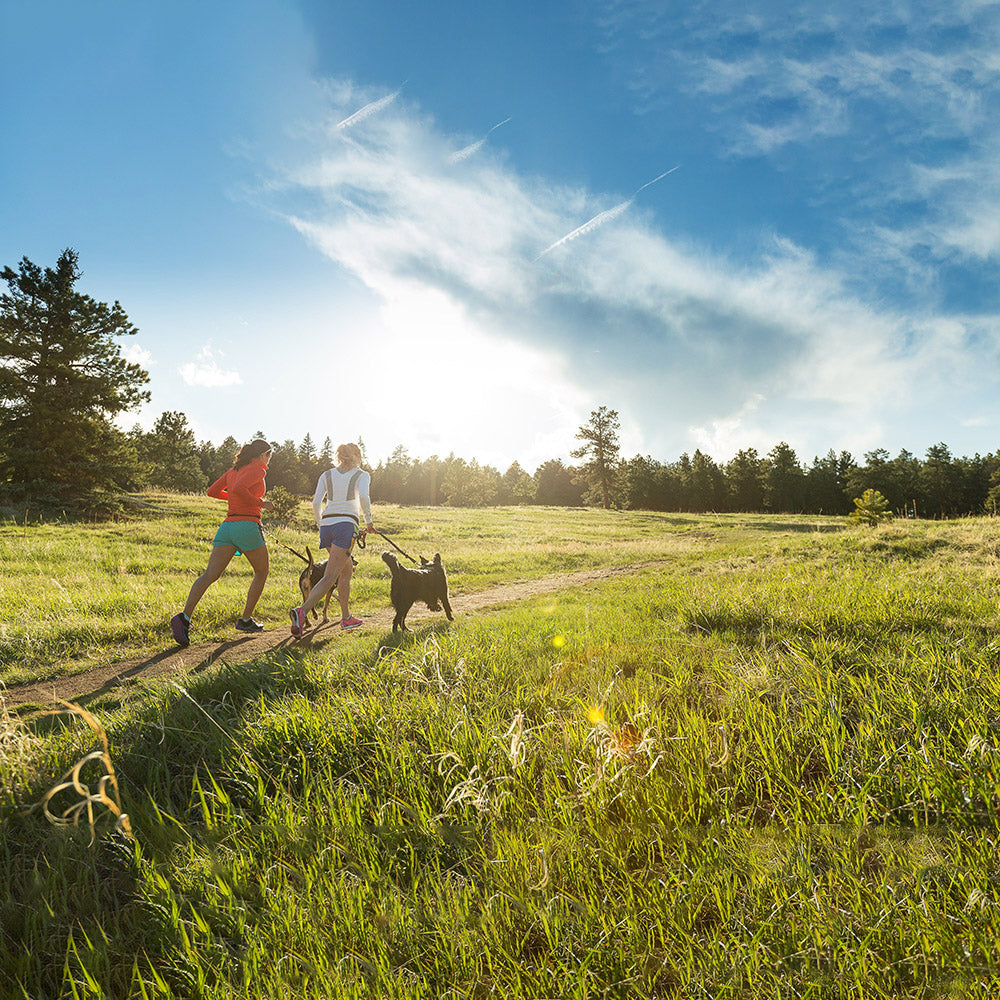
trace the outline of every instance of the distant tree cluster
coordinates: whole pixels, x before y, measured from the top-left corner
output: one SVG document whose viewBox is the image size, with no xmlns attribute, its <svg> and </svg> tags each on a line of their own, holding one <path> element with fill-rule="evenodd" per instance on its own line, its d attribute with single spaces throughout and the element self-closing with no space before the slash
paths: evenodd
<svg viewBox="0 0 1000 1000">
<path fill-rule="evenodd" d="M 893 459 L 885 449 L 870 450 L 859 463 L 847 452 L 832 452 L 803 464 L 788 444 L 782 441 L 763 457 L 753 449 L 742 450 L 727 463 L 720 464 L 698 450 L 666 465 L 641 455 L 621 464 L 619 483 L 621 506 L 669 511 L 723 511 L 850 515 L 855 501 L 870 489 L 882 493 L 890 509 L 901 516 L 942 518 L 995 512 L 1000 495 L 1000 451 L 983 456 L 955 458 L 943 442 L 930 447 L 922 460 L 904 449 Z"/>
<path fill-rule="evenodd" d="M 18 268 L 0 271 L 9 292 L 0 296 L 0 493 L 16 502 L 26 500 L 49 506 L 84 507 L 104 498 L 149 487 L 198 493 L 230 467 L 241 443 L 229 436 L 219 444 L 197 442 L 183 412 L 164 411 L 148 432 L 137 426 L 125 433 L 113 421 L 149 398 L 147 372 L 123 357 L 116 338 L 136 333 L 118 301 L 111 307 L 75 290 L 80 274 L 76 252 L 66 249 L 53 269 L 42 269 L 24 257 Z M 550 458 L 531 474 L 516 461 L 505 471 L 454 456 L 413 459 L 402 445 L 373 469 L 372 497 L 381 502 L 468 507 L 529 504 L 695 512 L 720 511 L 847 515 L 862 509 L 869 520 L 879 515 L 872 503 L 854 504 L 873 490 L 886 511 L 906 516 L 939 518 L 995 512 L 1000 495 L 1000 452 L 956 459 L 942 442 L 928 449 L 922 460 L 904 449 L 894 459 L 883 448 L 866 453 L 862 463 L 845 451 L 803 462 L 785 441 L 763 455 L 748 447 L 722 465 L 698 450 L 667 464 L 641 454 L 626 460 L 620 456 L 618 412 L 601 406 L 576 433 L 575 466 Z M 298 446 L 290 439 L 276 446 L 269 466 L 268 484 L 300 497 L 310 495 L 319 474 L 335 462 L 329 437 L 318 448 L 308 433 Z"/>
<path fill-rule="evenodd" d="M 469 507 L 508 505 L 598 506 L 680 512 L 756 512 L 849 515 L 855 510 L 854 500 L 869 490 L 878 491 L 897 515 L 936 518 L 995 512 L 1000 493 L 1000 452 L 972 458 L 955 458 L 944 443 L 932 446 L 922 460 L 905 450 L 893 458 L 883 449 L 868 452 L 860 463 L 847 452 L 829 453 L 804 464 L 785 441 L 761 456 L 753 449 L 742 450 L 728 462 L 719 464 L 699 450 L 666 464 L 644 455 L 622 460 L 617 451 L 618 413 L 601 407 L 576 436 L 584 443 L 572 454 L 583 462 L 570 466 L 555 458 L 543 463 L 531 474 L 515 461 L 506 471 L 454 456 L 413 458 L 402 445 L 372 468 L 372 498 L 382 502 Z M 163 414 L 150 432 L 132 431 L 134 447 L 145 463 L 146 484 L 177 490 L 200 489 L 228 468 L 241 443 L 230 437 L 217 447 L 209 442 L 196 444 L 182 414 Z M 318 474 L 333 463 L 331 442 L 327 438 L 318 452 L 308 434 L 298 446 L 289 439 L 276 447 L 267 476 L 269 487 L 280 486 L 299 496 L 311 494 Z"/>
</svg>

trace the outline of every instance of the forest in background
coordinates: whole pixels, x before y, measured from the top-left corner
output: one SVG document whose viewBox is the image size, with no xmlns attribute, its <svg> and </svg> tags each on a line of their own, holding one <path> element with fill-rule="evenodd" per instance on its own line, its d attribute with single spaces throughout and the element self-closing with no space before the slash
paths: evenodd
<svg viewBox="0 0 1000 1000">
<path fill-rule="evenodd" d="M 81 275 L 76 252 L 66 248 L 53 268 L 43 268 L 26 259 L 0 272 L 9 292 L 0 295 L 0 510 L 13 517 L 31 507 L 81 513 L 120 509 L 125 495 L 149 488 L 198 493 L 230 466 L 242 441 L 198 442 L 183 412 L 164 411 L 150 430 L 120 428 L 122 417 L 150 399 L 148 371 L 124 357 L 117 339 L 137 333 L 120 304 L 101 303 L 75 289 Z M 413 458 L 403 444 L 370 468 L 375 502 L 472 507 L 531 504 L 688 512 L 735 512 L 847 514 L 867 490 L 878 490 L 890 510 L 901 516 L 941 518 L 995 513 L 1000 490 L 1000 452 L 955 458 L 944 442 L 929 447 L 922 458 L 902 449 L 894 458 L 884 449 L 869 451 L 860 461 L 842 450 L 804 462 L 784 440 L 762 455 L 752 448 L 743 449 L 727 462 L 718 462 L 699 450 L 665 462 L 647 455 L 625 458 L 620 454 L 618 412 L 601 405 L 577 432 L 572 464 L 553 457 L 530 472 L 515 461 L 504 471 L 453 455 Z M 281 487 L 293 496 L 310 496 L 319 473 L 330 467 L 335 443 L 328 438 L 318 445 L 307 432 L 301 441 L 276 442 L 268 474 L 268 488 Z"/>
<path fill-rule="evenodd" d="M 763 455 L 748 447 L 723 464 L 698 450 L 667 463 L 642 454 L 622 459 L 617 450 L 617 413 L 601 407 L 576 436 L 590 433 L 601 447 L 603 463 L 590 450 L 574 465 L 553 457 L 530 472 L 515 461 L 505 471 L 456 456 L 415 458 L 400 444 L 387 459 L 365 464 L 372 474 L 372 495 L 375 502 L 472 507 L 503 505 L 605 506 L 600 477 L 605 479 L 610 507 L 673 512 L 744 512 L 848 514 L 867 488 L 880 491 L 897 515 L 938 518 L 995 512 L 1000 490 L 1000 452 L 970 458 L 953 456 L 945 443 L 932 446 L 922 458 L 904 450 L 893 458 L 884 449 L 869 451 L 859 463 L 848 453 L 832 451 L 805 464 L 785 441 Z M 241 443 L 230 437 L 218 444 L 197 442 L 182 413 L 164 413 L 149 433 L 135 427 L 130 437 L 137 452 L 143 486 L 197 492 L 228 468 Z M 298 444 L 288 439 L 276 446 L 267 475 L 268 488 L 280 486 L 297 496 L 311 495 L 318 475 L 332 464 L 336 443 L 327 438 L 318 447 L 308 433 Z M 602 417 L 611 417 L 609 428 L 594 430 Z M 583 437 L 583 447 L 594 444 L 592 438 Z"/>
</svg>

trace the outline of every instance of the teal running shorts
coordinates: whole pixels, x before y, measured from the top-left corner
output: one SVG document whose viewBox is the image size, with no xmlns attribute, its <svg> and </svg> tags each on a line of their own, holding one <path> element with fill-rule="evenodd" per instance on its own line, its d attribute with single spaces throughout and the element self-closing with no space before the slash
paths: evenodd
<svg viewBox="0 0 1000 1000">
<path fill-rule="evenodd" d="M 220 526 L 213 541 L 213 546 L 226 545 L 233 545 L 237 550 L 237 554 L 253 550 L 265 545 L 265 541 L 260 524 L 255 521 L 225 521 Z"/>
</svg>

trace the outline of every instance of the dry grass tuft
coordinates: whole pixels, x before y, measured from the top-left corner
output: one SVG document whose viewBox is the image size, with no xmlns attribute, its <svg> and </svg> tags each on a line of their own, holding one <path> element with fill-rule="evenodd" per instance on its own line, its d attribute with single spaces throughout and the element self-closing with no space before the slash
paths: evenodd
<svg viewBox="0 0 1000 1000">
<path fill-rule="evenodd" d="M 33 745 L 37 742 L 22 726 L 17 719 L 9 714 L 4 697 L 0 692 L 0 773 L 8 785 L 7 792 L 13 792 L 16 776 L 23 771 Z"/>
<path fill-rule="evenodd" d="M 60 700 L 70 712 L 82 719 L 101 742 L 101 748 L 86 755 L 64 774 L 60 781 L 45 794 L 39 804 L 48 820 L 56 826 L 77 826 L 84 815 L 91 830 L 92 843 L 96 840 L 98 823 L 108 814 L 114 818 L 113 829 L 122 833 L 129 839 L 133 839 L 129 818 L 122 808 L 120 792 L 113 764 L 110 757 L 107 734 L 100 722 L 87 710 L 78 705 Z M 83 780 L 82 771 L 91 762 L 99 763 L 101 771 L 93 788 Z M 68 805 L 55 806 L 54 800 L 64 792 L 76 793 Z"/>
</svg>

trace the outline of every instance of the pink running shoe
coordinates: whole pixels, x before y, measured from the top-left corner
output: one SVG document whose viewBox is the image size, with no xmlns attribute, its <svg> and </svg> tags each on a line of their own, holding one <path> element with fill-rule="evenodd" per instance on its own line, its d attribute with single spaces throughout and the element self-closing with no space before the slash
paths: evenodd
<svg viewBox="0 0 1000 1000">
<path fill-rule="evenodd" d="M 356 628 L 362 625 L 363 621 L 360 619 L 355 617 L 343 618 L 341 624 L 342 631 Z"/>
<path fill-rule="evenodd" d="M 291 633 L 293 637 L 301 637 L 305 631 L 306 625 L 306 615 L 301 606 L 290 609 L 291 627 Z"/>
</svg>

